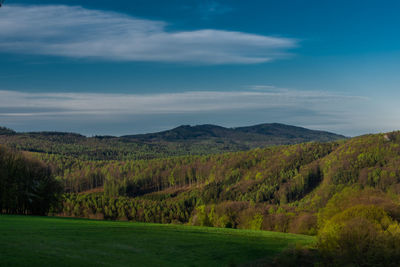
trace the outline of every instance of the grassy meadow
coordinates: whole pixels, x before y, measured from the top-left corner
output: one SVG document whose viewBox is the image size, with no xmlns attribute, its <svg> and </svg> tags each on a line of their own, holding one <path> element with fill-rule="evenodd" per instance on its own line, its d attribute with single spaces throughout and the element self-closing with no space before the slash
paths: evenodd
<svg viewBox="0 0 400 267">
<path fill-rule="evenodd" d="M 68 218 L 0 215 L 0 266 L 7 266 L 172 266 L 238 266 L 269 262 L 284 249 L 291 245 L 298 244 L 311 244 L 315 239 L 309 236 L 272 232 L 171 225 L 166 225 L 142 223 L 103 221 Z"/>
</svg>

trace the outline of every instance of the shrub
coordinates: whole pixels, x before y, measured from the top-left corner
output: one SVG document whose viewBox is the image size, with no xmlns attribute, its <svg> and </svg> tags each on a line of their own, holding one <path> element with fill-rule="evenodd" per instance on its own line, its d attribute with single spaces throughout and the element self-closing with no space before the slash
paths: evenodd
<svg viewBox="0 0 400 267">
<path fill-rule="evenodd" d="M 400 225 L 395 221 L 380 207 L 372 205 L 358 205 L 349 208 L 329 219 L 319 231 L 317 246 L 326 263 L 337 265 L 374 266 L 399 266 L 400 262 L 400 251 L 397 249 L 400 244 Z"/>
<path fill-rule="evenodd" d="M 318 214 L 318 223 L 321 228 L 326 221 L 330 219 L 337 214 L 351 207 L 358 205 L 372 205 L 381 207 L 389 216 L 398 221 L 400 221 L 400 208 L 398 204 L 398 199 L 391 197 L 380 190 L 372 188 L 361 188 L 357 186 L 351 186 L 353 187 L 348 187 L 337 193 L 329 200 L 325 207 L 320 210 Z"/>
</svg>

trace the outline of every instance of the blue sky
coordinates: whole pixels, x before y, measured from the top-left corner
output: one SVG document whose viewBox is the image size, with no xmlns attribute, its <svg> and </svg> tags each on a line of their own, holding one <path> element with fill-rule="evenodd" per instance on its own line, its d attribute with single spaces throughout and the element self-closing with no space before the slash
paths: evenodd
<svg viewBox="0 0 400 267">
<path fill-rule="evenodd" d="M 373 132 L 392 131 L 400 128 L 399 88 L 400 52 L 399 17 L 400 1 L 250 1 L 150 1 L 104 1 L 100 0 L 36 1 L 7 0 L 0 10 L 0 124 L 21 131 L 53 130 L 79 132 L 87 135 L 100 134 L 117 135 L 158 131 L 184 124 L 200 124 L 209 123 L 227 126 L 240 126 L 271 122 L 278 122 L 331 131 L 351 136 Z"/>
</svg>

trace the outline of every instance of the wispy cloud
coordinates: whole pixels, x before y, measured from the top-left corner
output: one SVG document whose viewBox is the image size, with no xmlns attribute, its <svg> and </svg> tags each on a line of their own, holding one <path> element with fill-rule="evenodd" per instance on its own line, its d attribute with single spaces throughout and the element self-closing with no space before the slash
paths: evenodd
<svg viewBox="0 0 400 267">
<path fill-rule="evenodd" d="M 123 61 L 187 62 L 205 64 L 221 64 L 234 63 L 247 64 L 267 62 L 290 55 L 289 50 L 298 46 L 298 40 L 289 38 L 268 36 L 239 32 L 210 29 L 205 29 L 189 31 L 166 31 L 167 22 L 143 19 L 113 12 L 87 9 L 77 6 L 51 5 L 37 6 L 15 5 L 7 5 L 2 8 L 0 18 L 0 51 L 7 52 L 59 56 L 77 58 L 90 58 Z"/>
<path fill-rule="evenodd" d="M 45 116 L 70 115 L 74 114 L 78 115 L 89 114 L 95 115 L 142 114 L 148 114 L 213 112 L 229 110 L 251 110 L 289 107 L 314 109 L 320 112 L 333 112 L 339 104 L 354 101 L 362 101 L 366 99 L 355 96 L 348 96 L 319 91 L 301 91 L 276 88 L 272 91 L 227 91 L 194 91 L 179 93 L 135 94 L 114 94 L 92 93 L 29 93 L 10 91 L 0 91 L 0 116 L 18 115 L 18 109 L 22 109 L 21 116 Z M 8 109 L 12 109 L 12 113 L 4 112 Z M 31 112 L 27 113 L 28 108 Z"/>
<path fill-rule="evenodd" d="M 395 130 L 391 127 L 400 123 L 397 112 L 387 112 L 400 109 L 396 107 L 382 106 L 370 98 L 335 93 L 324 91 L 309 91 L 275 88 L 269 89 L 268 85 L 266 90 L 218 91 L 192 91 L 177 93 L 132 94 L 80 93 L 37 93 L 6 91 L 0 91 L 0 124 L 21 130 L 60 130 L 73 131 L 89 134 L 125 134 L 166 129 L 182 124 L 211 123 L 229 126 L 247 125 L 266 122 L 280 122 L 318 129 L 328 130 L 348 135 L 355 135 L 363 133 L 387 130 Z M 256 89 L 263 86 L 259 85 Z"/>
</svg>

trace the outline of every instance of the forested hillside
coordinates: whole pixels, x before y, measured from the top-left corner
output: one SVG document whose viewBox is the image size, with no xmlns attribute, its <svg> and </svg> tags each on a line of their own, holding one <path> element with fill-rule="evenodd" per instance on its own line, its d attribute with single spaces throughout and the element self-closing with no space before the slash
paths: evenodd
<svg viewBox="0 0 400 267">
<path fill-rule="evenodd" d="M 256 229 L 317 235 L 316 253 L 298 251 L 294 257 L 312 257 L 309 262 L 340 266 L 351 264 L 358 266 L 398 266 L 400 259 L 398 248 L 400 244 L 400 131 L 386 134 L 367 135 L 337 142 L 323 143 L 316 142 L 205 156 L 189 156 L 143 161 L 92 161 L 69 164 L 67 159 L 54 165 L 69 191 L 73 193 L 64 194 L 61 215 L 106 219 L 110 219 L 248 229 Z M 47 156 L 46 161 L 53 162 Z M 61 169 L 68 170 L 62 174 Z M 284 254 L 280 260 L 285 261 Z"/>
<path fill-rule="evenodd" d="M 322 143 L 315 142 L 203 156 L 185 156 L 146 160 L 126 160 L 122 161 L 108 160 L 85 160 L 59 155 L 40 153 L 30 153 L 50 165 L 54 174 L 62 183 L 66 192 L 63 213 L 67 215 L 168 223 L 172 222 L 199 225 L 261 229 L 300 233 L 317 233 L 317 215 L 321 208 L 325 207 L 333 196 L 348 187 L 362 191 L 368 187 L 379 192 L 396 196 L 400 189 L 400 134 L 396 132 L 385 135 L 368 135 L 338 142 Z"/>
<path fill-rule="evenodd" d="M 111 136 L 104 136 L 86 137 L 79 134 L 59 132 L 42 132 L 18 133 L 6 128 L 0 128 L 0 143 L 19 150 L 67 156 L 87 160 L 129 160 L 163 158 L 172 156 L 201 155 L 247 150 L 259 147 L 266 147 L 276 145 L 294 144 L 312 141 L 331 141 L 346 138 L 343 136 L 327 132 L 310 130 L 304 128 L 280 124 L 264 124 L 254 126 L 235 128 L 226 128 L 213 125 L 181 126 L 174 129 L 158 133 L 117 137 Z"/>
<path fill-rule="evenodd" d="M 250 149 L 259 144 L 272 144 L 276 145 L 281 144 L 291 144 L 312 141 L 329 141 L 346 138 L 343 136 L 328 132 L 322 131 L 310 130 L 305 128 L 275 123 L 270 124 L 261 124 L 252 126 L 232 128 L 227 128 L 211 124 L 193 126 L 187 125 L 183 125 L 173 129 L 161 132 L 155 133 L 135 135 L 127 135 L 122 137 L 134 140 L 138 140 L 146 142 L 163 141 L 173 141 L 196 140 L 212 139 L 221 140 L 229 140 L 240 143 L 247 143 Z"/>
<path fill-rule="evenodd" d="M 8 202 L 16 196 L 7 188 L 14 188 L 11 177 L 33 177 L 54 177 L 63 185 L 64 194 L 59 205 L 53 205 L 51 211 L 56 215 L 145 222 L 168 223 L 275 231 L 318 235 L 318 249 L 330 262 L 338 259 L 335 255 L 348 262 L 364 252 L 350 250 L 357 239 L 360 244 L 360 249 L 380 254 L 370 256 L 379 264 L 389 258 L 400 258 L 395 248 L 400 244 L 400 131 L 384 134 L 368 135 L 331 142 L 316 142 L 260 148 L 246 151 L 214 154 L 166 157 L 146 160 L 142 159 L 110 160 L 92 160 L 65 154 L 55 154 L 39 152 L 27 152 L 23 160 L 9 161 L 15 158 L 11 152 L 2 152 L 1 164 L 12 170 L 12 166 L 34 166 L 28 168 L 22 167 L 19 172 L 2 173 L 2 206 L 4 210 Z M 61 135 L 64 140 L 84 137 L 69 134 Z M 377 245 L 371 250 L 370 242 Z M 46 169 L 50 172 L 34 172 Z M 21 188 L 14 192 L 25 192 Z M 362 256 L 356 262 L 363 262 Z"/>
</svg>

